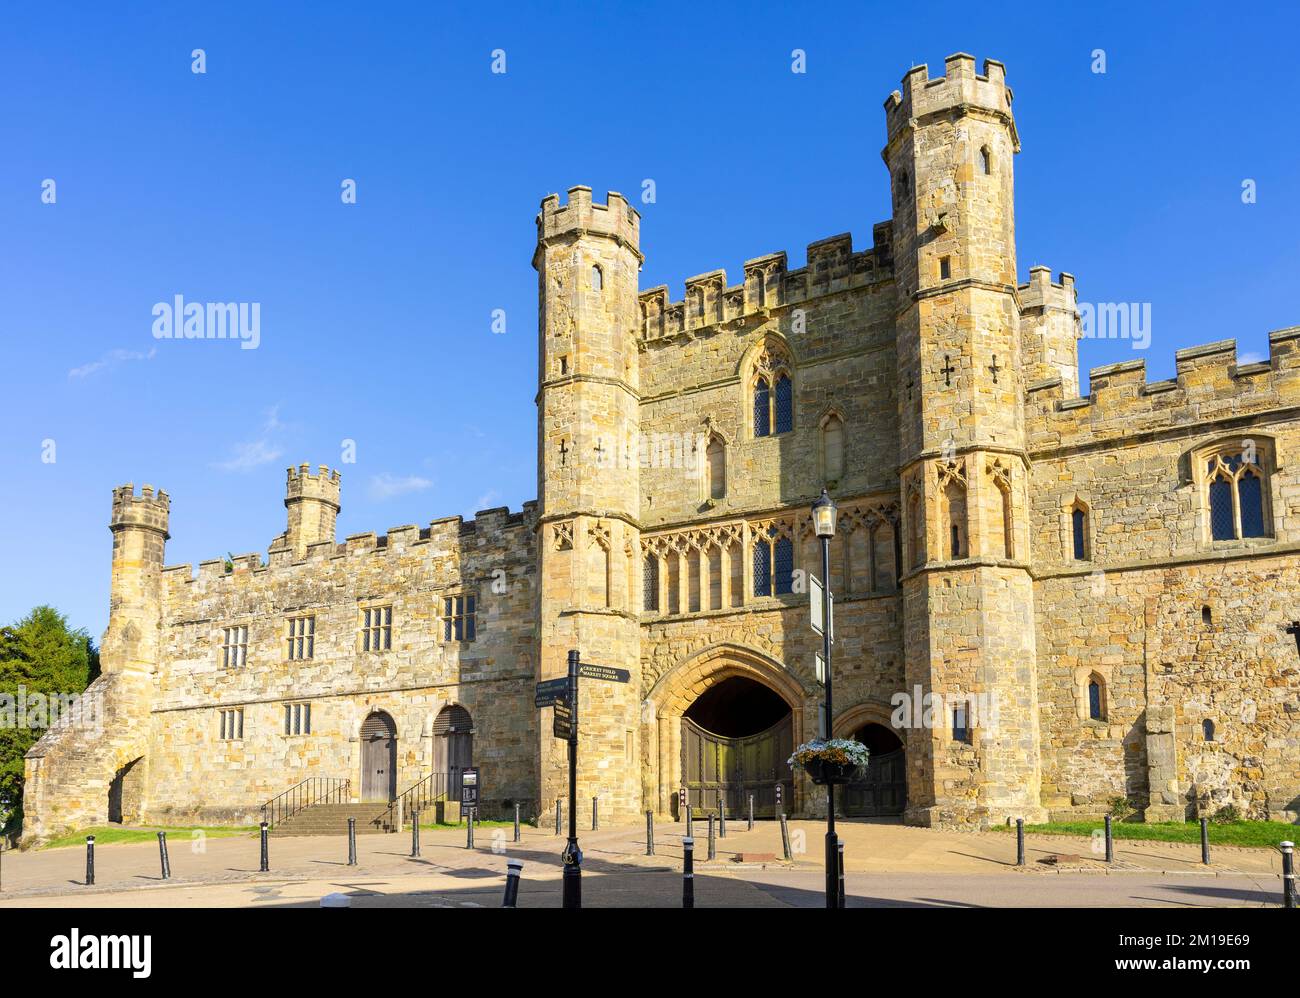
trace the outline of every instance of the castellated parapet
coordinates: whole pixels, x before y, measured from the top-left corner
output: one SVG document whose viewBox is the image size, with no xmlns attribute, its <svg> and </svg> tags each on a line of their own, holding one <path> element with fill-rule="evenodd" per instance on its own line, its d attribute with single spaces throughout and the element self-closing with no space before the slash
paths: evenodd
<svg viewBox="0 0 1300 998">
<path fill-rule="evenodd" d="M 311 544 L 335 541 L 337 516 L 340 510 L 341 477 L 339 472 L 321 464 L 316 475 L 309 474 L 309 464 L 303 463 L 298 466 L 287 469 L 287 479 L 285 504 L 288 515 L 287 531 L 273 542 L 271 550 L 288 549 L 297 558 L 303 557 Z"/>
<path fill-rule="evenodd" d="M 128 483 L 112 490 L 112 509 L 110 528 L 115 530 L 134 527 L 153 531 L 162 535 L 164 540 L 168 538 L 170 499 L 167 492 L 160 490 L 155 491 L 153 485 L 145 484 L 137 495 L 133 483 Z"/>
<path fill-rule="evenodd" d="M 1005 117 L 1014 142 L 1014 151 L 1019 152 L 1019 142 L 1011 116 L 1013 92 L 1006 84 L 1004 64 L 995 60 L 985 59 L 983 76 L 975 73 L 975 57 L 964 53 L 956 53 L 945 58 L 945 76 L 930 80 L 928 66 L 924 64 L 912 67 L 903 78 L 900 91 L 894 91 L 885 101 L 888 135 L 892 142 L 897 131 L 936 114 L 945 114 L 957 107 L 965 112 L 977 109 Z"/>
<path fill-rule="evenodd" d="M 640 215 L 627 201 L 621 193 L 610 191 L 607 195 L 606 204 L 593 203 L 591 187 L 579 185 L 568 189 L 568 202 L 562 205 L 558 194 L 551 194 L 542 200 L 537 220 L 537 235 L 539 245 L 557 238 L 569 238 L 580 235 L 609 237 L 630 250 L 640 259 Z"/>
<path fill-rule="evenodd" d="M 1082 332 L 1077 305 L 1077 296 L 1074 275 L 1062 272 L 1057 283 L 1051 282 L 1051 268 L 1039 265 L 1030 268 L 1030 282 L 1019 287 L 1022 364 L 1027 385 L 1059 378 L 1064 392 L 1077 396 L 1079 386 L 1077 342 Z"/>
</svg>

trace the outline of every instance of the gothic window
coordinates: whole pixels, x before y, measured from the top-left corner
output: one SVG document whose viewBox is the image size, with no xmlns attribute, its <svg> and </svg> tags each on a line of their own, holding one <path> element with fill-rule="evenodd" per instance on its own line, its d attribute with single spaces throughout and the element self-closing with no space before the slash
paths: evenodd
<svg viewBox="0 0 1300 998">
<path fill-rule="evenodd" d="M 721 438 L 715 435 L 710 439 L 706 451 L 706 459 L 708 472 L 709 498 L 716 500 L 724 497 L 726 493 L 726 460 L 725 445 Z"/>
<path fill-rule="evenodd" d="M 1215 739 L 1215 726 L 1213 721 L 1209 719 L 1205 719 L 1202 723 L 1203 740 L 1206 742 L 1213 742 Z"/>
<path fill-rule="evenodd" d="M 768 596 L 793 593 L 794 547 L 791 538 L 777 535 L 777 527 L 768 528 L 767 535 L 756 538 L 753 549 L 753 583 L 755 596 Z"/>
<path fill-rule="evenodd" d="M 793 429 L 793 403 L 792 382 L 788 375 L 783 373 L 777 378 L 775 393 L 775 432 L 779 434 L 789 432 Z"/>
<path fill-rule="evenodd" d="M 593 265 L 591 269 L 591 290 L 599 292 L 603 290 L 603 273 L 600 265 Z"/>
<path fill-rule="evenodd" d="M 947 556 L 954 560 L 969 557 L 967 533 L 966 489 L 956 477 L 949 480 L 943 491 L 949 547 Z"/>
<path fill-rule="evenodd" d="M 843 422 L 837 414 L 831 413 L 824 421 L 822 427 L 822 454 L 824 479 L 829 482 L 838 481 L 844 474 L 844 433 Z"/>
<path fill-rule="evenodd" d="M 1086 690 L 1088 701 L 1088 717 L 1092 720 L 1104 720 L 1106 716 L 1106 702 L 1104 682 L 1100 676 L 1094 674 L 1089 677 Z"/>
<path fill-rule="evenodd" d="M 754 420 L 754 436 L 759 437 L 769 436 L 770 431 L 770 393 L 768 380 L 760 376 L 755 384 L 753 400 Z"/>
<path fill-rule="evenodd" d="M 476 637 L 476 597 L 472 594 L 443 597 L 443 640 L 473 642 Z"/>
<path fill-rule="evenodd" d="M 1265 467 L 1268 448 L 1267 442 L 1247 439 L 1219 447 L 1201 456 L 1200 460 L 1204 469 L 1210 534 L 1212 541 L 1229 541 L 1245 538 L 1269 536 L 1271 529 L 1265 484 Z"/>
<path fill-rule="evenodd" d="M 654 612 L 659 611 L 659 561 L 658 556 L 652 553 L 645 556 L 643 563 L 643 575 L 642 579 L 643 597 L 643 606 L 645 611 Z"/>
<path fill-rule="evenodd" d="M 1076 502 L 1070 512 L 1071 526 L 1073 559 L 1077 561 L 1089 560 L 1087 511 L 1081 502 Z"/>
</svg>

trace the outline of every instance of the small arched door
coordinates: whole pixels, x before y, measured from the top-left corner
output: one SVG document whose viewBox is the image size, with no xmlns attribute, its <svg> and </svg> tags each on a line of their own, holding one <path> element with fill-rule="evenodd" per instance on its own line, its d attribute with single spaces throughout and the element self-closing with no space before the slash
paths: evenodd
<svg viewBox="0 0 1300 998">
<path fill-rule="evenodd" d="M 361 799 L 367 801 L 392 801 L 396 795 L 396 734 L 395 725 L 390 715 L 381 711 L 368 715 L 362 726 L 360 734 L 362 766 L 361 777 Z"/>
<path fill-rule="evenodd" d="M 461 777 L 463 770 L 473 765 L 473 724 L 471 714 L 462 706 L 455 704 L 443 708 L 436 717 L 433 730 L 434 756 L 434 773 L 444 775 L 444 784 L 449 800 L 460 801 Z"/>
</svg>

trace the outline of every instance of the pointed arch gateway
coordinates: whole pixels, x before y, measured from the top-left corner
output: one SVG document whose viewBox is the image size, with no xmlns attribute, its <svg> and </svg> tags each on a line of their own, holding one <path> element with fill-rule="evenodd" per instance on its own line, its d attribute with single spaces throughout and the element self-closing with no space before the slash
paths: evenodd
<svg viewBox="0 0 1300 998">
<path fill-rule="evenodd" d="M 805 739 L 805 708 L 812 702 L 800 682 L 784 665 L 757 651 L 733 644 L 720 644 L 696 654 L 658 678 L 645 703 L 643 738 L 650 750 L 645 793 L 662 812 L 677 813 L 679 790 L 686 789 L 688 801 L 701 816 L 715 811 L 722 800 L 726 802 L 729 814 L 738 815 L 747 809 L 748 795 L 754 794 L 756 816 L 776 813 L 776 784 L 782 785 L 782 810 L 796 810 L 794 778 L 787 761 L 794 746 Z"/>
</svg>

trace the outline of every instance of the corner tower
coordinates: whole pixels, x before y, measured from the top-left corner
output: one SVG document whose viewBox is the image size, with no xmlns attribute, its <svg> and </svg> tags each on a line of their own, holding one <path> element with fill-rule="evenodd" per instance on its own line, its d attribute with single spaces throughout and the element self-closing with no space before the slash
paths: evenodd
<svg viewBox="0 0 1300 998">
<path fill-rule="evenodd" d="M 340 510 L 341 485 L 339 472 L 321 464 L 316 475 L 311 474 L 307 462 L 287 469 L 286 496 L 284 501 L 287 512 L 287 531 L 272 542 L 270 551 L 286 549 L 292 550 L 295 561 L 305 557 L 308 546 L 317 542 L 335 542 L 337 517 Z"/>
<path fill-rule="evenodd" d="M 583 679 L 579 704 L 580 750 L 578 776 L 580 805 L 599 794 L 602 814 L 627 817 L 640 812 L 641 792 L 639 733 L 640 669 L 639 578 L 640 574 L 639 485 L 636 438 L 639 427 L 639 362 L 635 339 L 638 326 L 639 215 L 620 194 L 609 192 L 606 205 L 593 204 L 589 187 L 573 187 L 564 205 L 555 194 L 544 199 L 537 219 L 538 241 L 533 261 L 539 275 L 538 497 L 539 619 L 538 679 L 566 675 L 568 650 L 578 648 L 584 661 L 629 670 L 629 684 Z M 552 736 L 549 711 L 543 711 L 539 728 L 539 806 L 545 810 L 567 795 L 567 746 Z"/>
<path fill-rule="evenodd" d="M 922 824 L 978 824 L 1017 816 L 1041 818 L 1038 708 L 1025 444 L 1022 407 L 1023 384 L 1015 256 L 1012 159 L 1020 147 L 1002 64 L 988 59 L 977 76 L 974 57 L 960 53 L 945 60 L 945 77 L 931 80 L 926 66 L 913 67 L 885 104 L 888 140 L 882 155 L 889 168 L 894 209 L 893 244 L 896 277 L 901 489 L 904 515 L 904 615 L 907 688 L 943 698 L 930 727 L 913 727 L 908 734 L 909 821 Z"/>
</svg>

